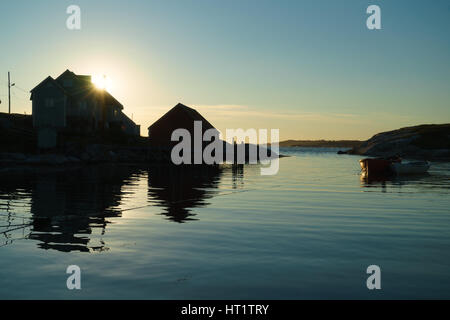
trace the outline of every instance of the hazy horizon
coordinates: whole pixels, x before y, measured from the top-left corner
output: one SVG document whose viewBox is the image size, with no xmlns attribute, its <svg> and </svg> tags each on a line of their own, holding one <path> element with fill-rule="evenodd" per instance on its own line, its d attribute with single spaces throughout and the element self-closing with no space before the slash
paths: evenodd
<svg viewBox="0 0 450 320">
<path fill-rule="evenodd" d="M 450 27 L 450 4 L 446 1 L 425 2 L 421 1 L 375 1 L 382 9 L 382 30 L 369 31 L 366 27 L 366 8 L 374 1 L 279 1 L 214 2 L 206 1 L 128 1 L 76 1 L 81 9 L 82 29 L 70 31 L 66 27 L 66 8 L 73 3 L 69 1 L 47 1 L 29 2 L 24 0 L 2 4 L 0 40 L 3 49 L 0 54 L 0 112 L 7 112 L 7 72 L 11 71 L 12 82 L 17 84 L 12 89 L 12 112 L 31 114 L 29 91 L 48 76 L 56 77 L 67 69 L 79 74 L 106 75 L 110 81 L 109 92 L 124 105 L 124 112 L 141 126 L 141 135 L 147 136 L 147 127 L 179 102 L 196 109 L 223 133 L 226 128 L 280 128 L 280 140 L 366 140 L 376 133 L 419 124 L 450 122 L 450 64 L 450 45 L 448 38 Z"/>
<path fill-rule="evenodd" d="M 369 300 L 450 299 L 450 0 L 37 0 L 3 1 L 0 6 L 0 252 L 0 300 L 145 300 L 145 314 L 184 319 L 221 318 L 284 319 L 287 315 L 305 313 L 295 300 Z M 8 89 L 12 89 L 12 115 L 8 114 Z M 40 302 L 27 309 L 35 316 L 39 306 L 48 307 Z M 101 304 L 97 311 L 116 310 Z"/>
</svg>

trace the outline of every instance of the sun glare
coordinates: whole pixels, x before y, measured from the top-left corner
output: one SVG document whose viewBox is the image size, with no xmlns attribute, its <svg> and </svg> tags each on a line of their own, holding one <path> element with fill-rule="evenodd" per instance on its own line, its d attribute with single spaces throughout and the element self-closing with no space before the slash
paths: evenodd
<svg viewBox="0 0 450 320">
<path fill-rule="evenodd" d="M 103 90 L 110 91 L 111 87 L 111 80 L 105 75 L 95 75 L 93 76 L 92 77 L 92 83 L 99 89 Z"/>
</svg>

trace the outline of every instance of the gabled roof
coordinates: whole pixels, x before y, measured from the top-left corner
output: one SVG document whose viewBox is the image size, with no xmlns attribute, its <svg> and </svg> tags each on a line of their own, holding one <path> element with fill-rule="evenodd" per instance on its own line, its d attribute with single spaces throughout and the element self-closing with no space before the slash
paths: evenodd
<svg viewBox="0 0 450 320">
<path fill-rule="evenodd" d="M 90 76 L 81 76 L 77 75 L 70 70 L 66 70 L 59 76 L 55 79 L 61 86 L 65 88 L 68 93 L 73 96 L 84 96 L 94 89 L 94 86 L 90 80 Z M 71 85 L 67 85 L 66 80 L 70 80 Z"/>
<path fill-rule="evenodd" d="M 160 126 L 165 126 L 169 125 L 175 118 L 183 118 L 179 120 L 185 120 L 185 122 L 191 124 L 195 121 L 202 121 L 202 126 L 203 130 L 207 130 L 213 128 L 214 128 L 199 112 L 194 109 L 180 103 L 179 103 L 170 110 L 159 119 L 151 125 L 148 129 L 151 130 Z M 172 123 L 175 124 L 176 122 Z"/>
<path fill-rule="evenodd" d="M 59 76 L 54 80 L 58 81 L 62 86 L 63 84 L 64 79 L 70 78 L 74 80 L 79 83 L 81 83 L 88 86 L 92 86 L 91 77 L 90 75 L 78 75 L 68 69 L 65 71 Z"/>
<path fill-rule="evenodd" d="M 76 77 L 75 73 L 71 71 L 68 69 L 66 69 L 62 74 L 55 79 L 55 80 L 60 81 L 62 78 L 67 76 Z"/>
<path fill-rule="evenodd" d="M 42 81 L 35 87 L 30 91 L 31 93 L 37 89 L 41 86 L 49 81 L 51 81 L 55 86 L 64 91 L 66 90 L 54 79 L 50 76 L 49 76 Z"/>
<path fill-rule="evenodd" d="M 165 114 L 148 128 L 148 131 L 151 144 L 155 145 L 166 146 L 170 145 L 174 143 L 171 138 L 174 131 L 178 129 L 184 129 L 188 131 L 193 138 L 195 134 L 195 121 L 201 121 L 202 135 L 209 129 L 216 129 L 201 115 L 195 110 L 179 103 Z"/>
<path fill-rule="evenodd" d="M 60 75 L 55 79 L 49 76 L 43 81 L 30 91 L 32 94 L 30 98 L 32 100 L 33 95 L 33 91 L 39 88 L 40 86 L 48 81 L 52 81 L 52 83 L 60 89 L 67 95 L 74 98 L 78 99 L 82 99 L 88 96 L 95 95 L 103 94 L 103 97 L 105 100 L 106 105 L 114 105 L 118 106 L 122 111 L 123 105 L 109 93 L 105 90 L 106 91 L 100 91 L 95 88 L 91 81 L 91 75 L 78 75 L 71 71 L 67 69 Z M 66 86 L 64 82 L 65 79 L 72 79 L 72 86 Z"/>
<path fill-rule="evenodd" d="M 114 105 L 119 106 L 121 110 L 123 109 L 123 105 L 108 92 L 105 89 L 104 93 L 104 97 L 106 105 Z"/>
<path fill-rule="evenodd" d="M 46 83 L 50 82 L 56 87 L 62 91 L 66 94 L 68 94 L 66 90 L 54 79 L 50 76 L 49 76 L 42 81 L 30 91 L 31 95 L 30 100 L 32 100 L 33 92 L 37 89 L 39 88 Z"/>
</svg>

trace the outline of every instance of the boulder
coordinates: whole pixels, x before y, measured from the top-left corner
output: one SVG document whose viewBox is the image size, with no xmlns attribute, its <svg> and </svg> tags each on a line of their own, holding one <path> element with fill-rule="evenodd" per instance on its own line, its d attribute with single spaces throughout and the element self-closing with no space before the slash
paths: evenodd
<svg viewBox="0 0 450 320">
<path fill-rule="evenodd" d="M 423 125 L 403 128 L 387 132 L 377 134 L 357 147 L 355 147 L 347 153 L 369 156 L 383 157 L 398 156 L 405 158 L 433 160 L 450 160 L 450 124 L 444 124 L 440 125 Z"/>
</svg>

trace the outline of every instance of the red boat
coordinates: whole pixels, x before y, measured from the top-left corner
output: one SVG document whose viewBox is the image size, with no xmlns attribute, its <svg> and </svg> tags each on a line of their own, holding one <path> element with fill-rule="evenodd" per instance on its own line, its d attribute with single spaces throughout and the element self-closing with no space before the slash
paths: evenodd
<svg viewBox="0 0 450 320">
<path fill-rule="evenodd" d="M 388 175 L 392 173 L 391 164 L 393 163 L 397 163 L 401 162 L 401 159 L 397 157 L 398 158 L 390 158 L 386 159 L 382 158 L 367 158 L 359 160 L 362 171 L 365 176 L 384 176 Z"/>
</svg>

